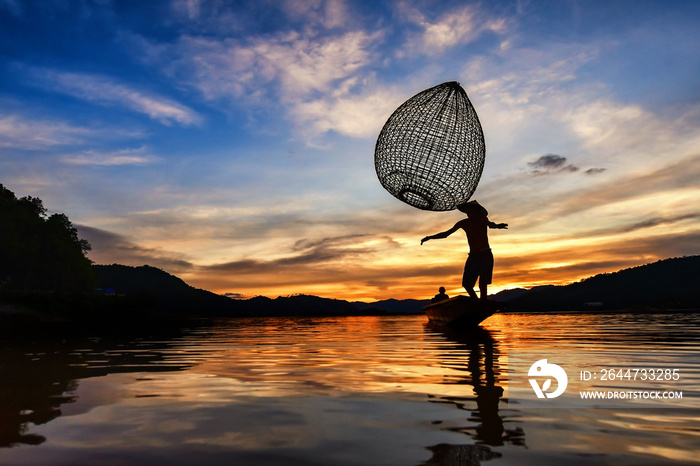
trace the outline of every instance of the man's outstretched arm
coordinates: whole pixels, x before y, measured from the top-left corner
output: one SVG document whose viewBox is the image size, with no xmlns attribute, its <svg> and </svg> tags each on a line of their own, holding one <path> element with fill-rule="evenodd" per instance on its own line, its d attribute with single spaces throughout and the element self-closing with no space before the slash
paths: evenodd
<svg viewBox="0 0 700 466">
<path fill-rule="evenodd" d="M 507 229 L 508 225 L 508 224 L 505 223 L 501 223 L 497 224 L 491 221 L 489 221 L 487 225 L 488 225 L 489 228 L 496 229 Z"/>
<path fill-rule="evenodd" d="M 436 234 L 427 236 L 422 239 L 421 241 L 421 245 L 425 242 L 432 239 L 441 239 L 445 238 L 449 236 L 460 228 L 460 224 L 459 222 L 456 224 L 450 229 Z"/>
</svg>

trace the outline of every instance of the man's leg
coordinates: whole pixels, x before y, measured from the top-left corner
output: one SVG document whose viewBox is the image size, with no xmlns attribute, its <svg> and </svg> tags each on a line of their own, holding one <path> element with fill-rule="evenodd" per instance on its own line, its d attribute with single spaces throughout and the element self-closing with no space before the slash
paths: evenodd
<svg viewBox="0 0 700 466">
<path fill-rule="evenodd" d="M 480 298 L 483 299 L 487 299 L 487 289 L 488 285 L 485 283 L 480 283 L 479 287 L 480 291 Z"/>
<path fill-rule="evenodd" d="M 480 270 L 479 277 L 480 299 L 487 299 L 488 295 L 487 290 L 488 284 L 492 283 L 493 268 L 494 264 L 494 260 L 493 255 L 490 249 L 489 250 L 483 251 L 482 260 L 480 264 L 481 268 Z"/>
<path fill-rule="evenodd" d="M 470 254 L 467 259 L 465 265 L 462 282 L 462 285 L 465 289 L 471 298 L 478 298 L 478 297 L 474 289 L 478 275 L 478 264 L 474 256 Z"/>
</svg>

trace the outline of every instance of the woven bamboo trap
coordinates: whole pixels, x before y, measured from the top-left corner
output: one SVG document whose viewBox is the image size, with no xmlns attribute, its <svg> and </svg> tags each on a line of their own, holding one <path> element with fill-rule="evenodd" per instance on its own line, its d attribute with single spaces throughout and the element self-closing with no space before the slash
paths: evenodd
<svg viewBox="0 0 700 466">
<path fill-rule="evenodd" d="M 451 210 L 469 199 L 474 192 L 482 174 L 485 158 L 485 144 L 483 132 L 476 112 L 460 83 L 454 81 L 443 83 L 421 92 L 406 101 L 388 118 L 377 139 L 374 157 L 376 173 L 383 187 L 396 198 L 419 209 L 437 211 Z"/>
</svg>

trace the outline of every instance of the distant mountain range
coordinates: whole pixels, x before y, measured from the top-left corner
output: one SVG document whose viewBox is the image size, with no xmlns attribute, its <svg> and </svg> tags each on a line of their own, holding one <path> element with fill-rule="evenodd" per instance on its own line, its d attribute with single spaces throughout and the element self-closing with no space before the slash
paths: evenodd
<svg viewBox="0 0 700 466">
<path fill-rule="evenodd" d="M 313 316 L 358 315 L 417 312 L 421 312 L 422 305 L 415 300 L 398 301 L 386 307 L 306 295 L 295 295 L 273 299 L 261 296 L 245 300 L 234 299 L 190 286 L 181 279 L 155 267 L 145 266 L 136 267 L 115 264 L 94 266 L 98 275 L 98 286 L 105 292 L 140 298 L 138 302 L 149 303 L 157 308 L 161 313 L 194 316 L 211 317 L 282 316 Z"/>
<path fill-rule="evenodd" d="M 296 295 L 275 298 L 257 297 L 245 300 L 236 300 L 188 285 L 182 280 L 157 268 L 148 266 L 134 267 L 114 264 L 93 266 L 98 274 L 100 287 L 104 290 L 112 290 L 116 293 L 139 298 L 156 307 L 161 313 L 209 317 L 278 316 L 316 316 L 421 313 L 428 300 L 398 300 L 392 299 L 370 303 L 355 302 L 304 295 Z M 602 309 L 700 309 L 700 255 L 664 260 L 643 266 L 597 275 L 566 286 L 542 286 L 529 289 L 510 289 L 494 295 L 492 299 L 509 303 L 509 311 L 540 311 Z"/>
<path fill-rule="evenodd" d="M 495 300 L 508 301 L 510 310 L 535 311 L 602 309 L 614 310 L 621 309 L 638 310 L 661 309 L 700 309 L 700 256 L 687 256 L 685 257 L 668 259 L 645 265 L 626 269 L 617 272 L 600 274 L 565 286 L 543 286 L 525 290 L 521 289 L 507 290 L 495 296 Z"/>
</svg>

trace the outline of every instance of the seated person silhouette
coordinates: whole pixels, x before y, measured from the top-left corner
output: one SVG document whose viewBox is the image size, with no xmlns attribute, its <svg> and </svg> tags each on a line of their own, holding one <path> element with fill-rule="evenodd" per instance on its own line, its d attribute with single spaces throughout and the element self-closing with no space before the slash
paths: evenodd
<svg viewBox="0 0 700 466">
<path fill-rule="evenodd" d="M 457 209 L 466 214 L 467 218 L 461 220 L 448 230 L 432 235 L 424 237 L 421 241 L 421 245 L 428 240 L 446 238 L 459 229 L 463 229 L 466 234 L 470 252 L 465 264 L 462 285 L 472 298 L 478 298 L 473 288 L 479 278 L 480 299 L 487 299 L 487 285 L 492 283 L 492 277 L 494 260 L 488 239 L 488 228 L 506 229 L 508 225 L 504 223 L 496 224 L 488 219 L 488 211 L 475 200 L 458 205 Z"/>
<path fill-rule="evenodd" d="M 434 303 L 448 299 L 449 299 L 449 296 L 445 293 L 446 289 L 445 288 L 441 286 L 439 289 L 439 294 L 435 295 L 431 300 L 431 303 Z"/>
</svg>

